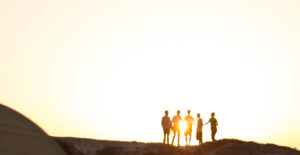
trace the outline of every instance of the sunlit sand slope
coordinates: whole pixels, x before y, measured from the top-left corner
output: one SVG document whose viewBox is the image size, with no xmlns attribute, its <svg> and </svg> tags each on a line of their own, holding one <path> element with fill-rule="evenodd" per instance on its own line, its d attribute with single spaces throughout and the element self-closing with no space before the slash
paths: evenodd
<svg viewBox="0 0 300 155">
<path fill-rule="evenodd" d="M 15 111 L 7 107 L 0 103 L 0 154 L 3 155 L 65 155 L 65 152 L 61 148 L 54 140 L 52 137 L 50 137 L 41 129 L 31 121 L 22 115 Z"/>
<path fill-rule="evenodd" d="M 107 154 L 110 155 L 124 155 L 128 154 L 137 155 L 272 155 L 300 155 L 300 151 L 286 147 L 279 146 L 271 144 L 260 144 L 252 142 L 246 142 L 238 140 L 230 139 L 226 139 L 220 140 L 216 142 L 207 142 L 201 146 L 181 147 L 176 147 L 168 145 L 157 143 L 149 143 L 127 142 L 112 141 L 96 140 L 89 139 L 71 138 L 56 138 L 56 140 L 65 150 L 69 155 L 103 155 Z"/>
</svg>

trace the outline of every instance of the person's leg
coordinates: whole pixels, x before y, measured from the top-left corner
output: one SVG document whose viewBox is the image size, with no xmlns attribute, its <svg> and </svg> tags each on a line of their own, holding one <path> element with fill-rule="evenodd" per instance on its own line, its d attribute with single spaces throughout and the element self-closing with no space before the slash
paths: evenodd
<svg viewBox="0 0 300 155">
<path fill-rule="evenodd" d="M 167 144 L 169 144 L 169 140 L 170 130 L 169 128 L 167 131 Z"/>
<path fill-rule="evenodd" d="M 215 131 L 211 130 L 211 138 L 213 142 L 214 140 L 214 132 Z"/>
<path fill-rule="evenodd" d="M 217 134 L 217 128 L 214 133 L 214 137 L 213 135 L 215 141 L 216 141 L 215 138 L 216 132 Z"/>
<path fill-rule="evenodd" d="M 188 126 L 187 129 L 185 131 L 184 136 L 185 134 L 186 146 L 190 145 L 189 144 L 188 141 L 188 137 L 190 133 L 190 131 L 188 130 L 190 130 Z"/>
<path fill-rule="evenodd" d="M 203 144 L 202 136 L 202 132 L 200 132 L 199 137 L 199 143 Z"/>
<path fill-rule="evenodd" d="M 191 143 L 192 131 L 192 127 L 190 127 L 189 134 L 189 146 Z"/>
<path fill-rule="evenodd" d="M 189 144 L 190 146 L 191 142 L 192 133 L 190 133 L 189 140 Z"/>
<path fill-rule="evenodd" d="M 213 130 L 212 131 L 212 140 L 215 141 L 215 137 L 217 130 L 215 129 Z"/>
<path fill-rule="evenodd" d="M 178 146 L 180 146 L 180 130 L 178 130 Z"/>
<path fill-rule="evenodd" d="M 163 129 L 163 135 L 164 135 L 163 139 L 163 143 L 165 143 L 165 135 L 166 137 L 165 129 Z"/>
<path fill-rule="evenodd" d="M 172 146 L 174 144 L 174 140 L 176 135 L 176 130 L 173 130 L 173 135 L 172 142 Z"/>
</svg>

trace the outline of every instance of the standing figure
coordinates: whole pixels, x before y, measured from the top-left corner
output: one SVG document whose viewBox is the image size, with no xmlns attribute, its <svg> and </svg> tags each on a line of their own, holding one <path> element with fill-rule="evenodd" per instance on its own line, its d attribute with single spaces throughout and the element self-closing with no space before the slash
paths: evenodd
<svg viewBox="0 0 300 155">
<path fill-rule="evenodd" d="M 203 144 L 202 135 L 203 121 L 200 116 L 200 113 L 198 113 L 197 116 L 197 126 L 196 139 L 199 140 L 199 145 Z"/>
<path fill-rule="evenodd" d="M 205 123 L 205 125 L 209 123 L 211 124 L 211 135 L 212 141 L 215 141 L 215 137 L 217 130 L 218 123 L 216 119 L 214 118 L 215 114 L 213 111 L 211 114 L 211 117 L 207 123 Z"/>
<path fill-rule="evenodd" d="M 176 136 L 176 132 L 178 135 L 178 146 L 180 146 L 180 122 L 182 121 L 182 117 L 180 116 L 180 112 L 178 109 L 177 113 L 178 114 L 174 116 L 172 120 L 173 124 L 173 134 L 172 145 L 174 144 L 174 140 Z"/>
<path fill-rule="evenodd" d="M 194 119 L 190 114 L 191 111 L 189 110 L 187 111 L 188 115 L 185 117 L 185 121 L 187 125 L 186 127 L 185 134 L 186 145 L 189 146 L 191 142 L 192 128 L 193 123 L 194 125 Z M 189 141 L 188 141 L 187 137 L 188 138 L 189 135 Z"/>
<path fill-rule="evenodd" d="M 162 118 L 161 123 L 163 130 L 164 137 L 163 140 L 164 145 L 166 142 L 166 137 L 167 139 L 167 144 L 169 144 L 169 138 L 170 130 L 172 126 L 172 123 L 170 117 L 168 116 L 168 112 L 166 109 L 165 114 Z"/>
</svg>

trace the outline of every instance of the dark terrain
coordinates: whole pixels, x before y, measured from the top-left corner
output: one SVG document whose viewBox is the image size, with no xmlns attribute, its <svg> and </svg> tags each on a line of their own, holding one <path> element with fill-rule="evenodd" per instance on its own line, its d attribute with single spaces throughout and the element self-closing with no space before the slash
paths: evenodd
<svg viewBox="0 0 300 155">
<path fill-rule="evenodd" d="M 151 143 L 129 142 L 111 141 L 99 140 L 87 139 L 64 137 L 55 137 L 55 139 L 59 144 L 67 153 L 69 155 L 125 155 L 129 154 L 136 155 L 196 155 L 300 155 L 300 151 L 287 147 L 280 146 L 272 144 L 260 144 L 253 142 L 248 142 L 232 139 L 225 139 L 219 140 L 215 142 L 207 142 L 200 146 L 181 147 L 177 147 L 169 145 L 158 143 Z"/>
</svg>

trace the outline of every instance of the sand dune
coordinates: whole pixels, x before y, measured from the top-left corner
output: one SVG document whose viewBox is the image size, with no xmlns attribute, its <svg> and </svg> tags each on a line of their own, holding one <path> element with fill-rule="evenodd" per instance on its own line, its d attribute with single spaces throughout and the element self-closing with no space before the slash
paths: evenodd
<svg viewBox="0 0 300 155">
<path fill-rule="evenodd" d="M 24 116 L 16 111 L 0 103 L 0 154 L 3 155 L 65 155 L 65 153 L 53 139 L 53 138 L 48 136 L 42 129 L 29 119 Z"/>
<path fill-rule="evenodd" d="M 69 155 L 125 155 L 129 154 L 136 155 L 196 155 L 300 155 L 300 151 L 291 148 L 279 146 L 272 144 L 260 144 L 253 142 L 248 142 L 232 139 L 224 139 L 214 142 L 207 142 L 200 146 L 180 147 L 176 147 L 159 143 L 148 143 L 130 142 L 110 141 L 100 140 L 86 139 L 66 137 L 55 137 L 56 140 Z"/>
</svg>

